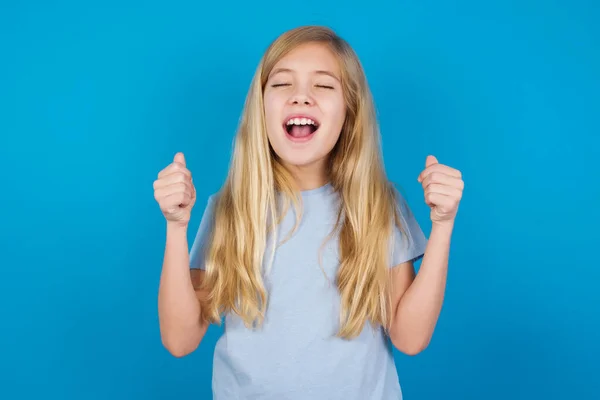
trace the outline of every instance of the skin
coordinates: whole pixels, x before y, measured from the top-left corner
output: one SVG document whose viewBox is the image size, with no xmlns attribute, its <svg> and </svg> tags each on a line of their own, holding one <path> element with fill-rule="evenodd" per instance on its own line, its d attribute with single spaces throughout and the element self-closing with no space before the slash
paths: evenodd
<svg viewBox="0 0 600 400">
<path fill-rule="evenodd" d="M 271 145 L 287 169 L 293 173 L 302 190 L 316 188 L 326 183 L 327 179 L 325 168 L 327 157 L 337 142 L 345 119 L 346 109 L 340 79 L 340 67 L 336 57 L 325 45 L 310 43 L 299 46 L 282 58 L 274 67 L 268 79 L 264 94 L 264 100 L 267 134 Z M 298 143 L 289 140 L 283 125 L 289 116 L 297 114 L 309 115 L 319 123 L 319 128 L 310 141 Z"/>
<path fill-rule="evenodd" d="M 340 82 L 340 69 L 336 58 L 324 45 L 307 44 L 297 48 L 280 60 L 269 77 L 264 95 L 266 122 L 269 141 L 282 162 L 294 175 L 301 190 L 316 188 L 326 183 L 326 159 L 339 137 L 345 116 L 345 107 Z M 390 337 L 394 346 L 405 354 L 414 355 L 424 350 L 429 344 L 439 317 L 445 292 L 450 244 L 455 220 L 464 187 L 461 172 L 438 162 L 434 156 L 427 156 L 424 168 L 418 177 L 418 182 L 422 185 L 425 202 L 430 208 L 432 228 L 419 273 L 415 274 L 413 262 L 406 262 L 391 269 L 393 310 Z M 163 344 L 172 355 L 181 357 L 193 352 L 202 340 L 207 328 L 206 323 L 201 323 L 199 302 L 206 294 L 194 289 L 204 279 L 204 270 L 189 270 L 187 231 L 191 211 L 196 199 L 195 189 L 183 155 L 178 153 L 171 164 L 160 172 L 154 184 L 155 197 L 167 221 L 167 238 L 159 291 L 159 321 Z M 289 140 L 283 127 L 284 120 L 291 114 L 307 114 L 315 118 L 320 125 L 315 137 L 308 142 L 296 143 Z"/>
<path fill-rule="evenodd" d="M 158 176 L 153 185 L 155 198 L 166 219 L 166 241 L 158 295 L 158 304 L 159 324 L 162 342 L 165 348 L 173 355 L 177 357 L 182 357 L 194 351 L 201 341 L 207 329 L 207 324 L 200 321 L 201 312 L 199 299 L 206 294 L 194 289 L 200 283 L 204 276 L 193 269 L 190 275 L 190 263 L 188 249 L 187 230 L 191 212 L 196 199 L 196 192 L 192 180 L 192 176 L 186 165 L 183 153 L 177 153 L 172 163 L 159 172 Z"/>
<path fill-rule="evenodd" d="M 395 290 L 392 294 L 394 310 L 390 334 L 392 342 L 397 349 L 408 355 L 415 355 L 426 349 L 430 342 L 441 311 L 446 285 L 449 252 L 454 224 L 464 186 L 461 172 L 451 167 L 439 163 L 435 157 L 427 156 L 425 166 L 417 181 L 421 183 L 426 204 L 431 208 L 430 215 L 432 228 L 419 272 L 415 277 L 413 262 L 400 264 L 392 269 L 393 286 Z"/>
</svg>

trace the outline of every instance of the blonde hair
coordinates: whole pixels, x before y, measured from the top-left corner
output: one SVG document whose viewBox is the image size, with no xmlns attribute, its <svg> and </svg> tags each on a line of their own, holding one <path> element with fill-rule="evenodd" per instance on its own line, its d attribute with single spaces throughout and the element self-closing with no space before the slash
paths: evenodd
<svg viewBox="0 0 600 400">
<path fill-rule="evenodd" d="M 380 136 L 373 102 L 363 69 L 357 56 L 351 47 L 331 29 L 325 27 L 307 26 L 291 30 L 278 37 L 267 49 L 259 64 L 249 90 L 235 140 L 229 174 L 215 201 L 212 235 L 206 255 L 206 273 L 202 286 L 208 295 L 202 305 L 203 317 L 211 323 L 220 323 L 222 314 L 233 312 L 240 316 L 248 327 L 262 323 L 267 307 L 267 294 L 263 281 L 263 264 L 269 237 L 276 243 L 276 227 L 287 210 L 287 205 L 293 204 L 299 221 L 301 201 L 298 188 L 290 173 L 284 168 L 271 148 L 267 137 L 263 101 L 263 91 L 270 72 L 276 63 L 290 51 L 301 44 L 316 42 L 327 45 L 340 61 L 342 87 L 347 108 L 346 117 L 339 140 L 331 152 L 328 172 L 331 185 L 340 197 L 340 206 L 334 231 L 338 232 L 340 261 L 336 282 L 341 297 L 340 326 L 338 336 L 350 339 L 359 335 L 367 321 L 388 328 L 391 318 L 389 266 L 390 240 L 394 223 L 400 226 L 395 189 L 386 177 L 380 147 Z M 285 211 L 277 213 L 277 201 L 278 192 L 286 199 Z"/>
</svg>

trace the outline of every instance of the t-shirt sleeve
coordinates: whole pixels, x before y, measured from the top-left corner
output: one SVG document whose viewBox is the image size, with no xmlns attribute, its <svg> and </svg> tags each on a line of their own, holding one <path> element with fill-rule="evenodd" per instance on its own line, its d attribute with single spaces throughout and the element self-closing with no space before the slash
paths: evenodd
<svg viewBox="0 0 600 400">
<path fill-rule="evenodd" d="M 205 257 L 208 243 L 209 242 L 214 220 L 214 207 L 215 199 L 214 201 L 214 195 L 209 197 L 204 211 L 190 251 L 190 269 L 205 269 Z"/>
<path fill-rule="evenodd" d="M 409 261 L 416 261 L 423 257 L 427 243 L 427 239 L 422 230 L 404 197 L 397 192 L 397 206 L 400 213 L 400 220 L 402 227 L 402 231 L 398 226 L 394 225 L 394 229 L 391 259 L 391 263 L 390 267 Z"/>
</svg>

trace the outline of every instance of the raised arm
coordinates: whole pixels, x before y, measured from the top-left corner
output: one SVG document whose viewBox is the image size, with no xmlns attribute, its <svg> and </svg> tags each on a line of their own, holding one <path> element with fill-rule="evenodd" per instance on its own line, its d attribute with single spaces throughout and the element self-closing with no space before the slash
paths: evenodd
<svg viewBox="0 0 600 400">
<path fill-rule="evenodd" d="M 401 263 L 392 269 L 392 300 L 394 305 L 392 326 L 390 328 L 390 337 L 396 348 L 407 354 L 415 355 L 427 347 L 431 339 L 441 311 L 445 292 L 451 239 L 455 220 L 464 187 L 461 171 L 438 163 L 435 157 L 427 156 L 425 168 L 419 176 L 418 181 L 423 185 L 425 202 L 431 209 L 432 230 L 424 254 L 419 272 L 415 278 L 412 261 Z"/>
<path fill-rule="evenodd" d="M 158 295 L 158 309 L 161 339 L 163 344 L 170 353 L 177 357 L 185 356 L 195 350 L 200 343 L 207 329 L 207 324 L 202 322 L 200 302 L 201 293 L 196 290 L 203 278 L 203 271 L 191 269 L 187 236 L 187 232 L 190 215 L 196 199 L 196 194 L 189 170 L 187 170 L 183 154 L 178 153 L 175 157 L 173 162 L 158 174 L 158 178 L 154 183 L 155 198 L 159 204 L 167 222 L 166 242 Z"/>
</svg>

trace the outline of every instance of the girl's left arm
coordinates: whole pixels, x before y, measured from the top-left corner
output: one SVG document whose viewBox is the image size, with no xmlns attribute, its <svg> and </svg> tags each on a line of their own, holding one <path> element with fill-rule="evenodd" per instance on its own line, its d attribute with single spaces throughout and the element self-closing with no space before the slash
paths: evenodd
<svg viewBox="0 0 600 400">
<path fill-rule="evenodd" d="M 426 167 L 417 179 L 422 183 L 426 202 L 431 209 L 432 228 L 419 271 L 415 278 L 412 260 L 392 268 L 392 318 L 389 333 L 393 345 L 405 354 L 414 355 L 425 349 L 429 344 L 439 317 L 443 302 L 446 284 L 450 244 L 456 215 L 464 186 L 460 171 L 438 163 L 434 156 L 428 156 L 426 162 Z"/>
</svg>

